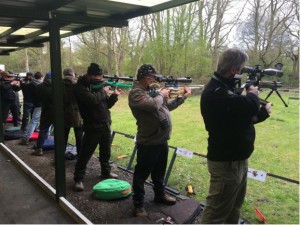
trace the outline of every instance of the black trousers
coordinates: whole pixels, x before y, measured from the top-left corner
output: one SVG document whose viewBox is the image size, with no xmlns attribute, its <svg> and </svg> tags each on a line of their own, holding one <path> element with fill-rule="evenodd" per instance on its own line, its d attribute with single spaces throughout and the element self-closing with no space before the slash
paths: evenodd
<svg viewBox="0 0 300 225">
<path fill-rule="evenodd" d="M 166 143 L 164 144 L 148 146 L 137 144 L 137 162 L 135 168 L 133 179 L 133 185 L 132 185 L 134 193 L 132 199 L 133 199 L 133 203 L 135 207 L 144 207 L 144 194 L 145 196 L 144 184 L 149 175 L 151 174 L 151 178 L 154 185 L 154 189 L 155 195 L 163 195 L 165 188 L 164 179 L 167 165 L 168 155 L 168 144 Z"/>
<path fill-rule="evenodd" d="M 75 137 L 76 145 L 77 154 L 78 156 L 81 149 L 82 140 L 83 134 L 82 127 L 73 127 Z M 65 134 L 65 149 L 68 143 L 68 139 L 71 127 L 66 127 L 64 128 Z"/>
<path fill-rule="evenodd" d="M 8 117 L 9 111 L 11 107 L 12 104 L 14 104 L 14 100 L 12 101 L 6 101 L 2 99 L 1 100 L 2 116 L 3 121 L 2 121 L 5 125 L 6 121 L 7 117 Z"/>
<path fill-rule="evenodd" d="M 74 182 L 83 181 L 85 176 L 87 165 L 95 150 L 99 143 L 99 160 L 101 168 L 101 174 L 106 175 L 111 172 L 111 168 L 109 162 L 111 154 L 111 131 L 109 125 L 105 125 L 101 131 L 85 131 L 83 137 L 81 149 L 76 162 L 74 176 Z"/>
</svg>

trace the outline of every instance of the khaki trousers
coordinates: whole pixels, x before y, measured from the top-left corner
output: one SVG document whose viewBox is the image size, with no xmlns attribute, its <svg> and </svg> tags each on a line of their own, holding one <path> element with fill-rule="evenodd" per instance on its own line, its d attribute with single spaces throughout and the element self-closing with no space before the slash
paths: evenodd
<svg viewBox="0 0 300 225">
<path fill-rule="evenodd" d="M 208 170 L 210 174 L 210 184 L 209 191 L 208 195 L 206 199 L 206 205 L 202 214 L 201 219 L 201 224 L 238 224 L 239 222 L 241 208 L 246 194 L 247 179 L 248 163 L 248 159 L 240 161 L 228 161 L 224 162 L 220 161 L 213 161 L 207 160 L 208 166 Z"/>
</svg>

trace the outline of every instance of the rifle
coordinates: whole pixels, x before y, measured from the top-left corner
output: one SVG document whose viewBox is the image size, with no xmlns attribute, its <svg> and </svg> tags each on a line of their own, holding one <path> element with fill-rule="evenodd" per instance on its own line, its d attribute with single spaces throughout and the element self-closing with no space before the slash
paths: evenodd
<svg viewBox="0 0 300 225">
<path fill-rule="evenodd" d="M 273 76 L 282 77 L 283 75 L 282 67 L 283 65 L 282 63 L 278 63 L 275 65 L 275 69 L 271 68 L 269 68 L 262 70 L 259 65 L 255 65 L 255 67 L 254 68 L 246 66 L 241 70 L 241 73 L 247 73 L 248 78 L 245 84 L 241 84 L 241 77 L 237 80 L 237 84 L 236 91 L 237 94 L 241 94 L 244 88 L 246 88 L 246 89 L 251 85 L 258 86 L 260 90 L 262 88 L 268 88 L 272 90 L 270 91 L 265 99 L 260 99 L 260 103 L 263 105 L 267 104 L 268 102 L 267 100 L 274 91 L 278 96 L 286 107 L 288 107 L 288 106 L 285 102 L 280 94 L 277 89 L 278 88 L 282 87 L 282 82 L 272 81 L 263 81 L 262 79 L 265 75 L 269 76 Z"/>
<path fill-rule="evenodd" d="M 160 84 L 155 83 L 150 86 L 150 94 L 151 96 L 155 96 L 162 88 L 168 88 L 170 91 L 170 98 L 175 98 L 183 95 L 184 93 L 184 86 L 187 86 L 185 85 L 180 85 L 180 83 L 182 83 L 187 84 L 192 83 L 192 78 L 190 77 L 175 78 L 172 76 L 168 76 L 166 77 L 157 77 L 156 80 L 160 83 Z M 159 85 L 163 82 L 165 83 L 163 87 L 160 87 L 163 85 Z"/>
<path fill-rule="evenodd" d="M 133 82 L 134 78 L 132 77 L 120 77 L 116 75 L 105 75 L 102 77 L 108 80 L 104 82 L 104 86 L 110 86 L 116 88 L 124 88 L 129 89 L 127 88 L 132 88 L 133 85 L 132 84 L 128 84 L 121 82 L 119 82 L 119 80 L 124 81 L 128 81 Z"/>
</svg>

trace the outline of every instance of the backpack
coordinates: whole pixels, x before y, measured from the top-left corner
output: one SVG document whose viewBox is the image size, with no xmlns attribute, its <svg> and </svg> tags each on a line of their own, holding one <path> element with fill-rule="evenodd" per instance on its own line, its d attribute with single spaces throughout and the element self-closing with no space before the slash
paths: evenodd
<svg viewBox="0 0 300 225">
<path fill-rule="evenodd" d="M 93 187 L 94 193 L 96 198 L 104 200 L 112 200 L 125 198 L 131 195 L 132 194 L 131 185 L 127 182 L 122 180 L 114 179 L 107 179 L 98 183 Z"/>
</svg>

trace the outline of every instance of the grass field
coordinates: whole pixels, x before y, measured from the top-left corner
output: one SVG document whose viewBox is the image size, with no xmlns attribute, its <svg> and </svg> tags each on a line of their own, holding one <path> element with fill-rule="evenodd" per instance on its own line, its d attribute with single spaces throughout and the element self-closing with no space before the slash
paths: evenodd
<svg viewBox="0 0 300 225">
<path fill-rule="evenodd" d="M 249 161 L 249 167 L 296 180 L 299 180 L 299 100 L 289 100 L 289 107 L 285 107 L 277 95 L 274 92 L 269 99 L 273 104 L 271 117 L 266 121 L 256 125 L 256 135 L 255 150 Z M 250 222 L 256 224 L 261 222 L 254 212 L 254 207 L 258 207 L 261 212 L 265 215 L 268 223 L 275 224 L 299 224 L 299 185 L 271 177 L 267 176 L 266 182 L 260 182 L 252 179 L 248 179 L 248 186 L 247 195 L 242 210 L 242 218 L 246 219 Z M 185 104 L 180 107 L 171 113 L 173 124 L 173 130 L 169 145 L 186 149 L 198 153 L 206 155 L 207 139 L 207 134 L 200 111 L 199 103 L 200 99 L 199 96 L 194 96 L 186 100 Z M 189 158 L 181 156 L 177 157 L 167 185 L 185 194 L 186 185 L 193 184 L 196 194 L 191 197 L 204 203 L 208 190 L 209 176 L 206 164 L 206 159 L 202 157 L 196 156 Z M 128 106 L 127 97 L 125 94 L 111 110 L 113 123 L 112 124 L 113 130 L 133 135 L 137 134 L 135 121 Z M 120 165 L 126 166 L 128 162 L 134 146 L 133 139 L 117 134 L 116 135 L 113 142 L 112 153 L 112 160 L 116 162 Z M 287 103 L 289 96 L 295 97 L 299 95 L 291 93 L 284 93 L 280 92 Z M 128 158 L 117 159 L 117 156 L 128 154 Z M 174 150 L 170 149 L 170 159 Z M 261 93 L 262 98 L 268 93 Z"/>
</svg>

